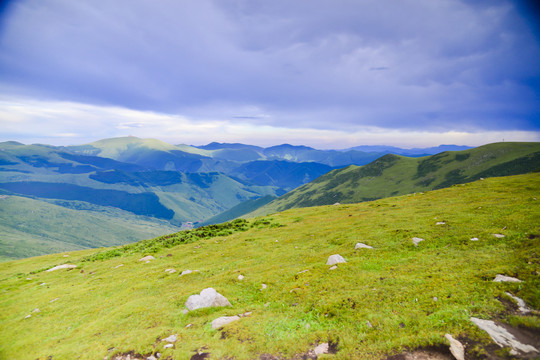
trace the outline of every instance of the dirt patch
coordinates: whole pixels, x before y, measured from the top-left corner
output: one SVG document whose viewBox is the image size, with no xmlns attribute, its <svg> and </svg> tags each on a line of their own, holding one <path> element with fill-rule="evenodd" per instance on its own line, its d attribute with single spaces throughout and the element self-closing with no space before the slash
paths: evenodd
<svg viewBox="0 0 540 360">
<path fill-rule="evenodd" d="M 413 351 L 407 351 L 401 354 L 394 355 L 386 358 L 386 360 L 455 360 L 451 354 L 448 347 L 443 345 L 438 346 L 420 349 Z"/>
<path fill-rule="evenodd" d="M 190 359 L 191 360 L 202 360 L 210 358 L 210 353 L 206 352 L 202 352 L 204 353 L 197 353 L 193 355 Z"/>
</svg>

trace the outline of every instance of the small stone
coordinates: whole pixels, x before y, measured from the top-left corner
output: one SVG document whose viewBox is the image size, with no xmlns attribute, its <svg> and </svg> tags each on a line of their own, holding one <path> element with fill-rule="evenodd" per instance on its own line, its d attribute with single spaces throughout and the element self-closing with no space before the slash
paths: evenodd
<svg viewBox="0 0 540 360">
<path fill-rule="evenodd" d="M 494 237 L 499 238 L 503 238 L 506 236 L 502 234 L 492 234 Z"/>
<path fill-rule="evenodd" d="M 161 358 L 161 353 L 157 352 L 159 353 L 156 353 L 156 356 L 158 359 Z"/>
<path fill-rule="evenodd" d="M 522 282 L 522 280 L 516 278 L 498 274 L 493 281 L 494 282 Z"/>
<path fill-rule="evenodd" d="M 305 324 L 305 328 L 308 329 L 310 328 L 310 324 Z"/>
<path fill-rule="evenodd" d="M 336 206 L 339 206 L 340 204 L 341 203 L 337 202 L 332 205 Z"/>
<path fill-rule="evenodd" d="M 368 327 L 371 328 L 373 328 L 373 326 L 370 322 L 369 320 L 366 322 Z"/>
<path fill-rule="evenodd" d="M 418 244 L 423 241 L 426 241 L 423 238 L 413 237 L 412 240 L 414 244 L 414 245 L 418 247 Z"/>
<path fill-rule="evenodd" d="M 177 338 L 177 334 L 174 334 L 164 339 L 162 339 L 162 341 L 166 341 L 172 343 L 176 342 Z"/>
<path fill-rule="evenodd" d="M 433 297 L 433 301 L 438 301 L 438 297 Z"/>
<path fill-rule="evenodd" d="M 150 255 L 144 257 L 138 260 L 140 261 L 149 262 L 151 260 L 155 260 L 155 257 L 154 257 Z"/>
<path fill-rule="evenodd" d="M 478 241 L 479 239 L 475 237 L 474 237 L 469 240 L 473 241 Z"/>
<path fill-rule="evenodd" d="M 326 354 L 329 352 L 329 344 L 327 343 L 321 343 L 314 349 L 315 355 L 319 355 Z"/>
<path fill-rule="evenodd" d="M 112 269 L 116 269 L 124 266 L 124 264 L 120 264 L 116 266 Z"/>
<path fill-rule="evenodd" d="M 527 307 L 526 303 L 520 298 L 511 294 L 512 293 L 506 292 L 506 296 L 507 295 L 513 299 L 517 304 L 518 305 L 518 309 L 521 313 L 526 314 L 532 311 L 531 310 L 531 309 Z"/>
<path fill-rule="evenodd" d="M 337 266 L 335 265 L 331 267 L 330 266 L 329 270 L 333 270 L 337 269 Z"/>
<path fill-rule="evenodd" d="M 150 356 L 145 359 L 147 360 L 157 360 L 157 358 L 152 355 L 150 355 Z"/>
<path fill-rule="evenodd" d="M 64 255 L 62 256 L 64 257 L 68 257 L 70 256 L 66 254 Z"/>
<path fill-rule="evenodd" d="M 163 347 L 165 348 L 173 348 L 174 345 L 172 344 L 168 344 Z"/>
<path fill-rule="evenodd" d="M 31 278 L 26 278 L 26 280 L 31 280 Z"/>
<path fill-rule="evenodd" d="M 28 315 L 23 319 L 27 319 L 31 317 L 33 315 Z"/>
<path fill-rule="evenodd" d="M 340 263 L 346 263 L 346 261 L 341 255 L 337 254 L 333 255 L 331 255 L 328 259 L 326 263 L 326 265 L 334 265 Z"/>
<path fill-rule="evenodd" d="M 241 317 L 247 317 L 252 315 L 252 312 L 245 312 L 245 313 L 238 315 Z"/>
<path fill-rule="evenodd" d="M 263 290 L 267 288 L 267 285 L 263 283 L 262 286 L 261 290 Z"/>
<path fill-rule="evenodd" d="M 240 319 L 240 317 L 235 315 L 236 316 L 227 316 L 218 318 L 212 321 L 211 326 L 213 329 L 217 329 L 222 327 L 232 322 L 236 321 Z"/>
<path fill-rule="evenodd" d="M 169 268 L 171 269 L 167 269 L 164 271 L 170 274 L 175 273 L 176 271 L 175 269 Z"/>
<path fill-rule="evenodd" d="M 59 297 L 56 298 L 49 301 L 51 303 L 56 301 L 60 299 Z"/>
<path fill-rule="evenodd" d="M 39 308 L 35 308 L 32 312 L 33 313 L 40 312 Z"/>
<path fill-rule="evenodd" d="M 45 271 L 48 272 L 49 272 L 61 269 L 70 269 L 75 268 L 78 266 L 71 264 L 62 264 L 64 265 L 59 265 Z"/>
<path fill-rule="evenodd" d="M 170 253 L 165 256 L 169 257 L 172 257 L 172 254 Z"/>
<path fill-rule="evenodd" d="M 188 328 L 192 326 L 192 324 L 190 323 L 188 324 L 184 327 Z"/>
<path fill-rule="evenodd" d="M 179 275 L 181 276 L 192 273 L 194 271 L 188 269 L 188 270 L 181 271 L 183 272 Z"/>
<path fill-rule="evenodd" d="M 243 280 L 244 278 L 244 276 L 243 275 L 239 275 L 238 278 L 238 280 Z"/>
<path fill-rule="evenodd" d="M 362 243 L 357 243 L 355 246 L 355 250 L 363 248 L 368 249 L 372 249 L 374 248 L 370 246 Z"/>
<path fill-rule="evenodd" d="M 441 222 L 437 222 L 436 225 L 445 225 L 445 222 L 443 221 Z"/>
<path fill-rule="evenodd" d="M 298 272 L 298 274 L 304 273 L 310 271 L 308 270 L 305 270 Z"/>
<path fill-rule="evenodd" d="M 453 338 L 450 334 L 446 334 L 445 337 L 450 343 L 450 351 L 455 358 L 457 360 L 465 360 L 465 350 L 463 345 L 457 340 Z"/>
<path fill-rule="evenodd" d="M 264 307 L 267 308 L 270 304 L 270 302 L 266 303 L 265 302 Z"/>
</svg>

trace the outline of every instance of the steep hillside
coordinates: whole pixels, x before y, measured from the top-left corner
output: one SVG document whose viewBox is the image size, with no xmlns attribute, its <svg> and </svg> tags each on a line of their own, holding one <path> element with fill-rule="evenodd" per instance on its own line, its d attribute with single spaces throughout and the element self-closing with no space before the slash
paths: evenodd
<svg viewBox="0 0 540 360">
<path fill-rule="evenodd" d="M 471 317 L 497 321 L 508 329 L 520 332 L 519 341 L 532 341 L 524 335 L 539 333 L 540 318 L 535 310 L 523 316 L 510 296 L 518 296 L 532 309 L 540 309 L 539 204 L 540 174 L 531 174 L 483 180 L 440 190 L 355 204 L 289 210 L 269 217 L 202 228 L 112 249 L 90 250 L 45 256 L 0 264 L 0 359 L 128 359 L 142 359 L 159 354 L 162 359 L 288 359 L 315 358 L 313 348 L 326 342 L 333 355 L 321 355 L 319 359 L 402 359 L 426 357 L 426 351 L 436 352 L 437 359 L 451 359 L 445 334 L 450 334 L 464 344 L 467 359 L 507 359 L 526 358 L 522 352 L 511 356 L 509 348 L 501 349 L 471 321 Z M 184 311 L 187 298 L 211 286 L 230 301 L 231 306 Z M 230 324 L 213 329 L 211 323 L 217 318 L 242 314 Z M 332 254 L 340 254 L 346 261 L 333 269 L 325 263 Z M 514 276 L 523 282 L 493 282 L 496 275 Z M 72 270 L 44 271 L 65 263 L 76 265 Z M 404 357 L 403 353 L 423 348 L 425 352 Z M 361 242 L 374 248 L 355 249 L 355 244 Z M 140 262 L 141 257 L 152 254 L 156 258 Z M 413 237 L 425 239 L 415 246 Z M 177 275 L 188 268 L 193 273 Z M 538 357 L 533 351 L 528 358 Z"/>
<path fill-rule="evenodd" d="M 447 187 L 455 184 L 464 183 L 487 177 L 521 174 L 540 170 L 540 143 L 495 143 L 468 150 L 454 152 L 450 151 L 427 157 L 411 158 L 394 155 L 386 155 L 363 167 L 351 166 L 331 172 L 301 187 L 282 196 L 247 216 L 256 216 L 293 208 L 343 203 L 353 203 Z"/>
<path fill-rule="evenodd" d="M 175 231 L 177 228 L 164 221 L 158 221 L 132 215 L 126 212 L 106 208 L 100 209 L 94 208 L 94 211 L 70 209 L 42 201 L 15 196 L 0 195 L 0 260 L 14 259 L 75 250 L 125 244 L 154 237 Z"/>
</svg>

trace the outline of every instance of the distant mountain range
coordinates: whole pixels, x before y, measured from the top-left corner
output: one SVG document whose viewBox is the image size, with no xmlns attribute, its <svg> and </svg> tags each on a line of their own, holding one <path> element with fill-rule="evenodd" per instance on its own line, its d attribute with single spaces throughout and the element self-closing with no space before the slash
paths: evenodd
<svg viewBox="0 0 540 360">
<path fill-rule="evenodd" d="M 470 169 L 478 169 L 477 162 L 484 163 L 488 160 L 473 156 L 478 149 L 442 153 L 434 157 L 410 158 L 386 153 L 408 152 L 413 155 L 463 147 L 444 144 L 436 148 L 407 150 L 385 146 L 372 146 L 341 150 L 319 150 L 304 146 L 282 145 L 265 148 L 251 145 L 211 143 L 204 146 L 172 145 L 158 140 L 124 137 L 104 140 L 77 146 L 26 145 L 13 141 L 0 143 L 0 195 L 10 197 L 9 208 L 2 209 L 8 215 L 14 209 L 28 209 L 28 216 L 19 210 L 19 222 L 0 221 L 0 256 L 16 257 L 24 253 L 24 249 L 3 250 L 3 244 L 12 243 L 5 239 L 25 237 L 20 224 L 33 229 L 34 235 L 28 236 L 43 244 L 38 247 L 45 254 L 51 236 L 35 237 L 48 222 L 31 216 L 31 209 L 41 204 L 60 217 L 72 217 L 65 209 L 99 214 L 113 217 L 111 224 L 128 224 L 123 236 L 112 239 L 110 244 L 121 244 L 142 236 L 156 236 L 188 222 L 195 225 L 221 222 L 253 212 L 259 213 L 296 207 L 337 202 L 354 202 L 440 187 L 471 180 L 475 175 Z M 485 176 L 503 175 L 516 164 L 515 173 L 530 171 L 537 158 L 523 158 L 532 154 L 522 149 L 538 146 L 538 144 L 507 144 L 492 145 L 507 150 L 485 153 L 490 164 L 502 166 L 491 170 Z M 61 239 L 68 239 L 73 232 L 66 219 L 58 229 Z M 129 231 L 134 215 L 146 223 L 143 233 L 136 229 Z M 438 166 L 437 171 L 419 175 L 431 166 Z M 453 163 L 463 164 L 466 168 L 451 168 Z M 385 176 L 372 175 L 379 169 Z M 86 242 L 77 240 L 79 246 L 87 246 Z M 349 178 L 362 179 L 351 183 Z M 59 249 L 52 242 L 50 249 Z M 99 247 L 101 242 L 90 240 Z M 26 201 L 22 197 L 31 198 L 33 202 Z M 90 226 L 86 233 L 93 233 Z M 20 246 L 30 243 L 22 241 Z"/>
</svg>

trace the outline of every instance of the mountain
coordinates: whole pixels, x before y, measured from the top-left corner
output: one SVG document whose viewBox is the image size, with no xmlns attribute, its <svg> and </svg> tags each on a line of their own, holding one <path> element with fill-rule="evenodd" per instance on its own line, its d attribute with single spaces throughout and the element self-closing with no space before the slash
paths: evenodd
<svg viewBox="0 0 540 360">
<path fill-rule="evenodd" d="M 412 158 L 388 154 L 365 166 L 351 166 L 333 171 L 282 196 L 247 216 L 254 216 L 295 208 L 342 203 L 355 203 L 393 196 L 438 189 L 487 177 L 513 175 L 540 170 L 540 143 L 506 143 L 491 144 L 468 150 L 454 152 L 450 151 L 426 157 Z"/>
<path fill-rule="evenodd" d="M 77 210 L 68 208 L 44 201 L 15 196 L 0 195 L 0 261 L 61 252 L 116 245 L 120 245 L 154 237 L 179 230 L 167 222 L 140 216 L 136 216 L 127 212 L 108 208 L 88 210 L 81 209 Z"/>
<path fill-rule="evenodd" d="M 473 148 L 468 146 L 450 145 L 440 145 L 436 147 L 423 148 L 419 148 L 405 149 L 391 146 L 381 145 L 365 145 L 363 146 L 359 146 L 353 147 L 342 151 L 347 151 L 354 150 L 364 152 L 373 152 L 385 154 L 393 154 L 414 157 L 419 156 L 423 156 L 437 154 L 446 151 L 458 151 L 465 150 Z"/>
<path fill-rule="evenodd" d="M 464 344 L 465 359 L 511 359 L 538 358 L 535 353 L 515 352 L 497 345 L 471 321 L 472 317 L 492 321 L 516 335 L 520 342 L 538 347 L 534 339 L 540 328 L 540 317 L 535 310 L 524 316 L 518 309 L 515 296 L 532 309 L 540 309 L 539 234 L 540 203 L 536 200 L 540 186 L 539 173 L 488 179 L 415 195 L 388 198 L 365 203 L 295 209 L 261 218 L 210 226 L 113 248 L 87 250 L 0 263 L 0 349 L 1 358 L 25 360 L 44 359 L 146 359 L 151 356 L 163 359 L 314 359 L 314 347 L 327 343 L 331 354 L 319 355 L 318 359 L 451 359 L 445 334 L 450 334 Z M 232 306 L 197 309 L 184 313 L 187 298 L 208 288 L 213 288 L 229 300 Z M 230 323 L 214 329 L 211 322 L 221 317 L 239 315 Z M 325 262 L 335 253 L 347 260 L 333 269 Z M 520 279 L 521 283 L 493 282 L 498 274 Z M 63 264 L 72 264 L 77 268 L 46 271 Z M 355 250 L 355 244 L 361 242 L 374 248 Z M 413 237 L 425 239 L 415 247 Z M 149 254 L 155 259 L 139 261 Z M 194 272 L 179 276 L 181 272 L 188 269 Z"/>
</svg>

